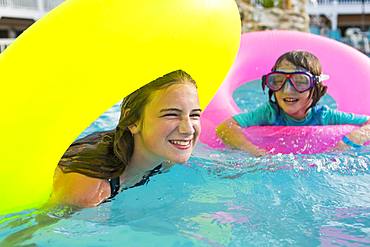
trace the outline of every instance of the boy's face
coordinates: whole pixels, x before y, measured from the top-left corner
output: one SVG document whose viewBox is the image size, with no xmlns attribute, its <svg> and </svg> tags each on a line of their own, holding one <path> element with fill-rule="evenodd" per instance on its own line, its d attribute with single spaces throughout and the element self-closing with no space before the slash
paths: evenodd
<svg viewBox="0 0 370 247">
<path fill-rule="evenodd" d="M 310 95 L 310 90 L 302 93 L 300 93 L 294 89 L 294 87 L 287 81 L 283 87 L 278 91 L 274 93 L 276 99 L 278 104 L 283 111 L 290 116 L 294 118 L 299 120 L 304 119 L 306 115 L 306 111 L 312 102 L 312 98 L 308 96 Z M 275 70 L 286 72 L 302 71 L 304 69 L 297 67 L 293 64 L 286 60 L 282 60 Z"/>
</svg>

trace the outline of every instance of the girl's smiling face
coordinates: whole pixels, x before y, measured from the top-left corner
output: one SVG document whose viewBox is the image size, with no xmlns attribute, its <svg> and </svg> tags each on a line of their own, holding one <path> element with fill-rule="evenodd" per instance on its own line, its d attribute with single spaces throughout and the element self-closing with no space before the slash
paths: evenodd
<svg viewBox="0 0 370 247">
<path fill-rule="evenodd" d="M 150 101 L 146 106 L 143 113 L 143 118 L 135 126 L 130 128 L 135 140 L 134 152 L 138 152 L 147 160 L 151 160 L 155 162 L 160 162 L 167 160 L 177 163 L 183 163 L 188 160 L 197 141 L 200 133 L 200 108 L 197 90 L 193 84 L 189 83 L 173 84 L 166 88 L 154 92 L 150 97 Z"/>
<path fill-rule="evenodd" d="M 280 108 L 287 114 L 293 118 L 299 120 L 304 119 L 307 113 L 307 108 L 311 105 L 312 101 L 310 94 L 310 90 L 302 93 L 300 93 L 294 89 L 294 87 L 287 80 L 285 84 L 279 91 L 274 93 L 277 102 Z M 277 71 L 289 72 L 300 71 L 305 71 L 304 69 L 296 66 L 290 62 L 286 60 L 282 60 L 276 67 Z"/>
</svg>

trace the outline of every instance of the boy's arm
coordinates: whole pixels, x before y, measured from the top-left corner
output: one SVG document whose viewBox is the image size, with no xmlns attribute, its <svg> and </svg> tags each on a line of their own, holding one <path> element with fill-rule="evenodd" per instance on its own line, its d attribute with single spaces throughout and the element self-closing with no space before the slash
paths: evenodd
<svg viewBox="0 0 370 247">
<path fill-rule="evenodd" d="M 334 149 L 339 150 L 343 150 L 348 148 L 352 143 L 355 144 L 351 146 L 360 145 L 362 145 L 368 141 L 370 140 L 370 120 L 369 120 L 363 124 L 359 129 L 354 130 L 345 136 L 344 138 L 347 138 L 351 144 L 347 145 L 343 140 L 339 141 Z"/>
<path fill-rule="evenodd" d="M 243 133 L 242 129 L 238 124 L 232 117 L 219 125 L 216 129 L 217 136 L 227 145 L 232 148 L 241 149 L 239 150 L 245 151 L 255 156 L 262 156 L 267 154 L 269 153 L 265 150 L 258 147 L 248 140 Z"/>
<path fill-rule="evenodd" d="M 325 125 L 339 125 L 346 124 L 357 125 L 361 126 L 361 127 L 345 135 L 336 145 L 332 150 L 345 150 L 351 147 L 355 148 L 360 147 L 365 143 L 370 140 L 370 117 L 365 115 L 343 112 L 333 109 L 328 108 L 330 107 L 323 107 L 324 115 L 326 119 L 324 122 Z"/>
</svg>

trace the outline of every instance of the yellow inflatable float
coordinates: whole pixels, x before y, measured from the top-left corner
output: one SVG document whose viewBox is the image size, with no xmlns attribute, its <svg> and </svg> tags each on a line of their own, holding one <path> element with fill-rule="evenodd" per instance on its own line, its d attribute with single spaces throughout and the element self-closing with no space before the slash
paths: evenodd
<svg viewBox="0 0 370 247">
<path fill-rule="evenodd" d="M 153 79 L 176 69 L 184 69 L 198 82 L 202 108 L 207 104 L 224 78 L 236 55 L 240 38 L 240 22 L 237 8 L 233 0 L 143 0 L 139 1 L 105 0 L 73 0 L 66 1 L 28 29 L 0 57 L 1 81 L 1 119 L 0 192 L 1 198 L 0 215 L 40 206 L 47 201 L 51 189 L 53 173 L 58 161 L 66 149 L 84 129 L 102 113 L 126 95 Z"/>
</svg>

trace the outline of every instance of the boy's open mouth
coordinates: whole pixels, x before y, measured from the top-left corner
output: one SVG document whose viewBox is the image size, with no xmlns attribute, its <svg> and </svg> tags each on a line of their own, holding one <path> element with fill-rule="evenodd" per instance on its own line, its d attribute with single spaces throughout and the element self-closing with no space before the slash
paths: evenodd
<svg viewBox="0 0 370 247">
<path fill-rule="evenodd" d="M 282 99 L 284 100 L 282 101 L 290 103 L 296 102 L 299 100 L 297 98 L 293 98 L 287 97 Z"/>
</svg>

